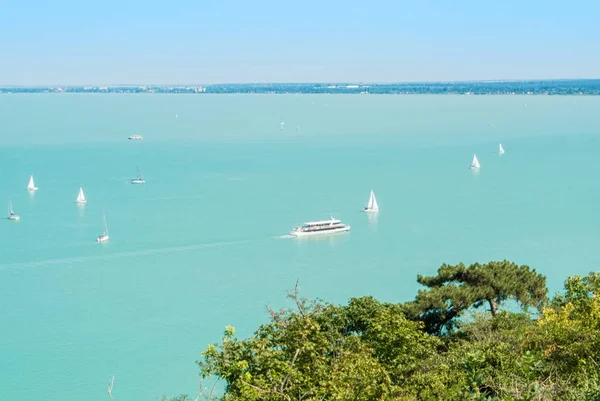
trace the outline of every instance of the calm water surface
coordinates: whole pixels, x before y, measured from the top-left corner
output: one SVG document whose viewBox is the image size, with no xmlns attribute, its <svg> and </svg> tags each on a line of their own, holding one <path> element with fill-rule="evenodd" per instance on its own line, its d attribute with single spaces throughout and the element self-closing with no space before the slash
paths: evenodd
<svg viewBox="0 0 600 401">
<path fill-rule="evenodd" d="M 0 221 L 0 383 L 3 400 L 106 400 L 106 382 L 115 374 L 114 397 L 124 400 L 157 400 L 164 394 L 194 393 L 199 379 L 195 362 L 204 346 L 219 339 L 225 325 L 232 323 L 243 337 L 267 319 L 264 305 L 285 306 L 284 294 L 299 279 L 304 295 L 343 304 L 352 296 L 371 295 L 387 301 L 408 301 L 417 293 L 416 274 L 433 274 L 440 264 L 505 259 L 532 266 L 547 276 L 551 292 L 558 291 L 567 275 L 584 274 L 598 268 L 600 231 L 599 135 L 598 113 L 600 97 L 345 96 L 149 95 L 11 95 L 0 95 L 0 201 L 11 199 L 21 222 Z M 353 226 L 350 233 L 316 239 L 292 239 L 283 237 L 299 222 L 336 217 Z M 374 218 L 360 212 L 373 188 L 382 211 Z M 94 239 L 103 231 L 102 210 L 107 216 L 111 242 L 99 246 Z M 129 185 L 139 164 L 148 184 Z M 477 174 L 467 169 L 475 151 L 483 167 Z M 90 201 L 82 208 L 74 203 L 80 185 Z M 31 172 L 40 190 L 31 196 L 25 189 Z M 144 141 L 127 141 L 131 133 L 142 133 Z M 498 142 L 502 142 L 507 154 L 497 155 Z"/>
</svg>

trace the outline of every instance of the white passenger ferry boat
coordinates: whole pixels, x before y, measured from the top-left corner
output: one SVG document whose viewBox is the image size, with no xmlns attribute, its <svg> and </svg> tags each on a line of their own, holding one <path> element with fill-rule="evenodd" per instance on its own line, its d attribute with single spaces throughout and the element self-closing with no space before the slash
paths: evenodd
<svg viewBox="0 0 600 401">
<path fill-rule="evenodd" d="M 350 230 L 350 226 L 342 223 L 341 221 L 336 219 L 332 217 L 330 220 L 319 221 L 311 222 L 306 222 L 301 226 L 294 228 L 290 234 L 291 236 L 300 237 L 319 235 L 330 234 L 336 233 L 343 232 Z"/>
<path fill-rule="evenodd" d="M 134 134 L 130 136 L 127 138 L 130 140 L 141 140 L 143 139 L 142 135 L 136 134 Z"/>
</svg>

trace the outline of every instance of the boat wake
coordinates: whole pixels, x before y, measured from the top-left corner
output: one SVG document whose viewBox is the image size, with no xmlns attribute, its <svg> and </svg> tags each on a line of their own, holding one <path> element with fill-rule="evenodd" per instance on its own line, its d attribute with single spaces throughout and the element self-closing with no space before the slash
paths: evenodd
<svg viewBox="0 0 600 401">
<path fill-rule="evenodd" d="M 161 254 L 181 252 L 203 249 L 233 246 L 251 242 L 256 240 L 239 240 L 235 241 L 228 241 L 178 246 L 131 251 L 118 252 L 104 255 L 95 255 L 67 258 L 48 259 L 37 261 L 22 262 L 9 264 L 0 264 L 0 270 L 16 268 L 24 268 L 55 265 L 78 264 L 95 260 L 110 260 L 130 257 L 134 257 Z"/>
<path fill-rule="evenodd" d="M 202 195 L 196 195 L 192 196 L 181 196 L 159 197 L 155 197 L 139 198 L 135 199 L 135 202 L 146 201 L 160 201 L 164 200 L 175 201 L 194 200 L 199 199 L 204 199 L 208 196 Z"/>
</svg>

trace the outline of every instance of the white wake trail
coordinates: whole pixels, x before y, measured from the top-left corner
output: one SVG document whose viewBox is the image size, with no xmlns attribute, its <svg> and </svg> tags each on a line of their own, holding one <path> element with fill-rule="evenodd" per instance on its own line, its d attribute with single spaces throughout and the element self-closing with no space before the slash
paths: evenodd
<svg viewBox="0 0 600 401">
<path fill-rule="evenodd" d="M 238 245 L 254 241 L 256 240 L 239 240 L 235 241 L 227 241 L 210 243 L 206 243 L 150 249 L 118 252 L 104 255 L 93 255 L 77 257 L 65 258 L 49 259 L 37 261 L 20 262 L 8 264 L 0 264 L 0 269 L 22 268 L 67 264 L 80 263 L 95 260 L 110 260 L 131 257 L 180 252 L 201 249 L 222 247 Z"/>
</svg>

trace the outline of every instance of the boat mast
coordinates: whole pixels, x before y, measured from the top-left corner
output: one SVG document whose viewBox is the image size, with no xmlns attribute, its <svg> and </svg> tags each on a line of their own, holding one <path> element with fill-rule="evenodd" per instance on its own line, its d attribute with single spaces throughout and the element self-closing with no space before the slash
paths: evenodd
<svg viewBox="0 0 600 401">
<path fill-rule="evenodd" d="M 103 210 L 103 217 L 105 229 L 105 235 L 109 236 L 108 235 L 108 231 L 106 219 L 105 213 Z"/>
</svg>

